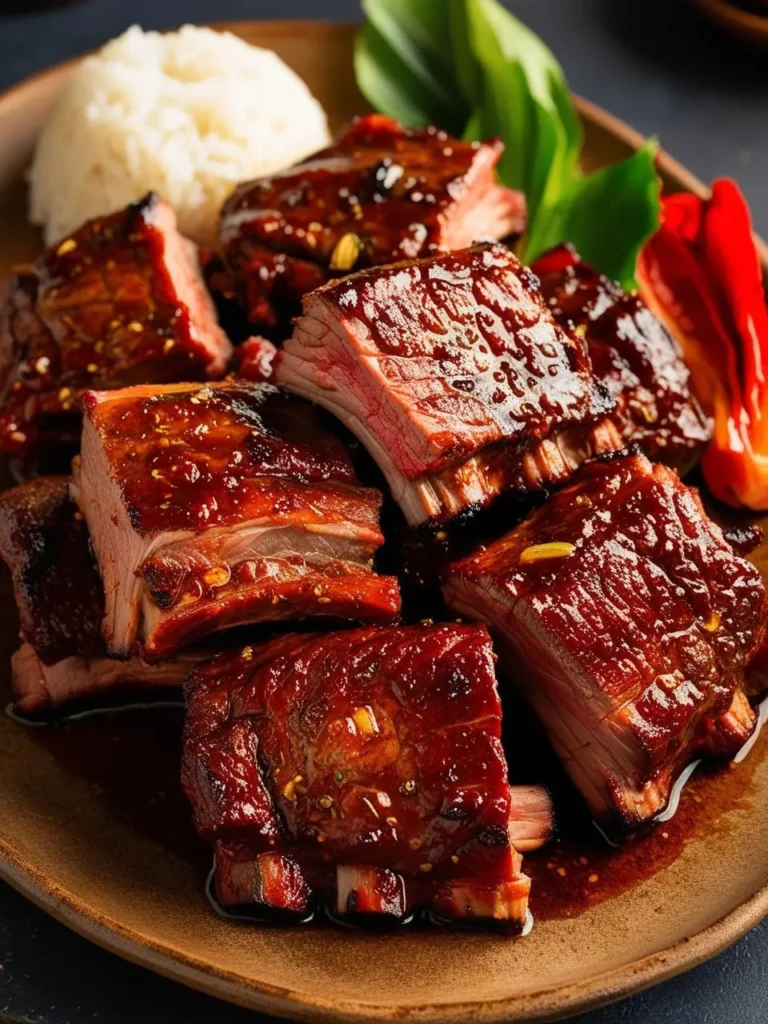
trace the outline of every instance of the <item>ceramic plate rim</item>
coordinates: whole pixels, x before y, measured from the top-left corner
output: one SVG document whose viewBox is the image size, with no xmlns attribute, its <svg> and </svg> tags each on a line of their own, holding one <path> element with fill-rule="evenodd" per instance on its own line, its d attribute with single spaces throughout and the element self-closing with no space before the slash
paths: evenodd
<svg viewBox="0 0 768 1024">
<path fill-rule="evenodd" d="M 68 928 L 114 954 L 185 985 L 248 1008 L 304 1020 L 369 1021 L 393 1019 L 393 1006 L 308 996 L 304 993 L 263 983 L 256 987 L 178 950 L 173 955 L 160 943 L 123 926 L 117 918 L 99 917 L 71 891 L 60 888 L 30 863 L 22 863 L 0 836 L 0 878 Z M 584 980 L 541 989 L 535 993 L 489 1001 L 431 1003 L 404 1008 L 404 1016 L 412 1020 L 448 1024 L 470 1021 L 497 1022 L 554 1020 L 602 1006 L 666 980 L 717 955 L 768 916 L 768 882 L 743 903 L 698 933 L 638 960 Z M 233 31 L 258 24 L 259 32 L 266 35 L 305 34 L 347 35 L 355 26 L 347 23 L 304 20 L 252 21 L 215 22 L 214 28 Z M 82 60 L 83 54 L 47 68 L 0 92 L 0 116 L 24 104 L 45 80 L 62 74 Z M 635 149 L 647 140 L 638 131 L 590 101 L 574 96 L 581 117 Z M 659 172 L 700 196 L 709 194 L 705 185 L 673 157 L 661 150 L 658 159 Z M 764 270 L 768 271 L 768 245 L 756 238 Z"/>
</svg>

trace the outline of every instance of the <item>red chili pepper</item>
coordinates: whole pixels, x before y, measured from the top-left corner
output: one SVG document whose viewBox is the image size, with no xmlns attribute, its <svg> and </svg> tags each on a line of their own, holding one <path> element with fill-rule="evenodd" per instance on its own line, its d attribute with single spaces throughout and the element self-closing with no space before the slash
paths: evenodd
<svg viewBox="0 0 768 1024">
<path fill-rule="evenodd" d="M 768 318 L 761 265 L 754 242 L 748 205 L 736 184 L 728 180 L 715 181 L 708 201 L 686 193 L 663 198 L 663 224 L 643 249 L 638 262 L 637 276 L 643 298 L 681 343 L 693 376 L 695 389 L 714 426 L 713 438 L 701 465 L 711 493 L 729 504 L 759 510 L 768 510 L 768 394 L 765 387 L 768 364 Z"/>
</svg>

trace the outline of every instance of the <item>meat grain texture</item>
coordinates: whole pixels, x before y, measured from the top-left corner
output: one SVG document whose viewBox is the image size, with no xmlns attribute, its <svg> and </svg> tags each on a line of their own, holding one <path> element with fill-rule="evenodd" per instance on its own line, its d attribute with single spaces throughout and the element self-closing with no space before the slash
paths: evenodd
<svg viewBox="0 0 768 1024">
<path fill-rule="evenodd" d="M 649 820 L 666 806 L 674 780 L 688 763 L 702 756 L 732 757 L 753 731 L 756 717 L 743 692 L 745 665 L 760 643 L 766 628 L 766 592 L 759 570 L 735 554 L 718 527 L 706 514 L 696 491 L 685 486 L 671 470 L 638 454 L 586 466 L 577 482 L 561 491 L 508 534 L 448 569 L 444 590 L 448 604 L 458 614 L 488 622 L 496 634 L 510 675 L 537 711 L 560 757 L 595 816 L 612 826 L 629 829 Z"/>
<path fill-rule="evenodd" d="M 241 625 L 318 616 L 365 621 L 392 621 L 401 608 L 397 580 L 376 575 L 371 568 L 372 557 L 383 540 L 379 526 L 380 492 L 359 485 L 346 450 L 324 426 L 316 410 L 268 385 L 234 381 L 203 385 L 139 386 L 119 391 L 85 393 L 82 453 L 74 468 L 73 492 L 87 522 L 106 591 L 105 637 L 109 651 L 121 657 L 135 650 L 151 661 L 160 661 L 210 633 Z"/>
<path fill-rule="evenodd" d="M 529 882 L 521 870 L 520 851 L 534 849 L 550 838 L 553 817 L 547 793 L 535 787 L 510 787 L 501 742 L 501 707 L 496 689 L 493 652 L 487 631 L 474 625 L 437 625 L 389 628 L 373 627 L 323 635 L 291 635 L 218 658 L 192 674 L 185 687 L 187 707 L 182 776 L 198 829 L 215 847 L 217 894 L 221 902 L 306 915 L 319 899 L 341 916 L 400 917 L 426 906 L 442 917 L 502 921 L 519 930 L 525 923 Z"/>
<path fill-rule="evenodd" d="M 221 221 L 221 246 L 253 324 L 258 328 L 273 327 L 299 308 L 302 297 L 328 280 L 356 270 L 463 248 L 481 239 L 521 235 L 526 223 L 524 195 L 497 184 L 493 172 L 504 148 L 499 140 L 469 144 L 434 128 L 407 130 L 387 116 L 372 115 L 359 119 L 331 145 L 304 162 L 273 175 L 241 184 L 223 206 Z"/>
<path fill-rule="evenodd" d="M 408 521 L 414 525 L 428 519 L 445 520 L 470 507 L 483 507 L 505 490 L 533 491 L 565 482 L 586 457 L 622 447 L 622 441 L 610 419 L 615 402 L 594 375 L 586 346 L 555 323 L 539 292 L 537 278 L 503 245 L 486 243 L 455 253 L 361 272 L 318 289 L 305 298 L 303 314 L 276 361 L 275 381 L 331 410 L 362 441 L 381 468 Z"/>
<path fill-rule="evenodd" d="M 628 442 L 638 444 L 648 456 L 671 465 L 683 474 L 695 463 L 711 436 L 711 429 L 693 393 L 690 374 L 678 344 L 637 294 L 629 294 L 583 261 L 571 246 L 564 245 L 546 254 L 534 263 L 532 269 L 540 277 L 542 294 L 555 319 L 566 329 L 584 337 L 595 372 L 615 398 L 616 406 L 613 418 L 620 435 Z"/>
<path fill-rule="evenodd" d="M 153 667 L 137 657 L 122 662 L 108 657 L 101 629 L 105 601 L 102 582 L 90 548 L 87 525 L 69 496 L 69 480 L 64 477 L 39 477 L 0 494 L 0 555 L 11 573 L 20 622 L 21 648 L 12 656 L 12 681 L 17 709 L 24 713 L 42 713 L 77 699 L 92 698 L 118 688 L 180 687 L 185 676 L 203 655 L 192 651 Z"/>
<path fill-rule="evenodd" d="M 529 886 L 521 856 L 551 838 L 554 813 L 544 789 L 508 783 L 491 641 L 485 625 L 392 626 L 400 611 L 398 580 L 374 572 L 382 495 L 359 483 L 348 452 L 311 401 L 335 414 L 375 458 L 409 524 L 439 526 L 506 493 L 558 492 L 507 534 L 449 567 L 443 592 L 452 611 L 492 627 L 510 676 L 529 700 L 594 817 L 617 830 L 639 828 L 662 810 L 681 771 L 698 756 L 732 757 L 756 726 L 745 692 L 745 667 L 764 640 L 768 605 L 759 572 L 737 555 L 675 472 L 636 453 L 615 455 L 628 442 L 684 471 L 710 437 L 677 345 L 646 308 L 562 246 L 526 269 L 500 240 L 525 230 L 524 199 L 494 180 L 500 142 L 467 144 L 435 129 L 406 130 L 389 118 L 371 114 L 306 161 L 238 186 L 222 208 L 216 272 L 244 304 L 251 323 L 270 332 L 303 306 L 283 349 L 257 334 L 235 356 L 240 378 L 219 382 L 232 353 L 202 280 L 195 247 L 178 233 L 172 208 L 153 196 L 87 223 L 5 283 L 0 306 L 0 453 L 29 459 L 47 446 L 75 445 L 83 435 L 72 478 L 41 478 L 0 496 L 0 553 L 11 569 L 21 620 L 22 647 L 13 658 L 19 708 L 32 713 L 127 683 L 176 685 L 187 670 L 183 778 L 199 832 L 213 845 L 218 901 L 303 920 L 322 902 L 344 921 L 398 918 L 423 909 L 446 921 L 502 922 L 518 932 L 526 923 Z M 234 627 L 309 620 L 368 624 L 344 631 L 283 634 L 230 651 L 202 664 L 194 643 Z"/>
</svg>

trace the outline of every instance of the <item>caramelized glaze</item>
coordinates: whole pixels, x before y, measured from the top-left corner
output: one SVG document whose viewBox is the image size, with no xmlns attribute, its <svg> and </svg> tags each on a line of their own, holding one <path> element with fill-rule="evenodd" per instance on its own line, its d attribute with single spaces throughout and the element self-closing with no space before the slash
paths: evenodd
<svg viewBox="0 0 768 1024">
<path fill-rule="evenodd" d="M 729 828 L 727 812 L 750 809 L 753 799 L 751 777 L 768 753 L 768 730 L 764 730 L 748 759 L 740 764 L 700 768 L 683 791 L 678 812 L 672 820 L 613 849 L 598 834 L 536 727 L 528 725 L 522 732 L 530 738 L 521 747 L 519 730 L 514 745 L 509 747 L 513 779 L 546 779 L 556 793 L 559 835 L 549 846 L 525 857 L 526 872 L 532 879 L 530 906 L 536 922 L 573 917 L 652 878 L 675 861 L 687 843 L 705 840 L 715 831 Z M 209 846 L 195 835 L 179 776 L 183 710 L 157 708 L 139 712 L 107 713 L 46 728 L 32 728 L 30 736 L 75 777 L 81 779 L 108 811 L 170 854 L 195 867 L 201 888 L 210 869 Z M 322 926 L 322 918 L 315 918 L 312 926 Z"/>
<path fill-rule="evenodd" d="M 43 662 L 50 665 L 61 659 L 74 655 L 101 657 L 107 652 L 99 629 L 104 610 L 103 586 L 90 548 L 86 524 L 69 497 L 67 477 L 39 477 L 0 494 L 0 553 L 12 572 L 22 635 Z"/>
<path fill-rule="evenodd" d="M 768 753 L 768 732 L 763 731 L 748 759 L 740 764 L 700 766 L 683 790 L 677 812 L 671 819 L 640 833 L 624 837 L 613 849 L 585 819 L 564 822 L 558 842 L 526 858 L 526 871 L 532 878 L 530 907 L 536 920 L 558 919 L 575 916 L 606 900 L 614 898 L 646 881 L 675 862 L 689 842 L 705 839 L 720 830 L 729 829 L 727 813 L 737 810 L 749 810 L 751 803 L 751 778 L 758 765 Z"/>
<path fill-rule="evenodd" d="M 173 212 L 152 194 L 122 211 L 86 223 L 82 228 L 43 253 L 33 264 L 18 268 L 0 298 L 0 453 L 23 458 L 48 445 L 76 444 L 79 436 L 78 393 L 84 388 L 115 388 L 146 381 L 202 380 L 223 373 L 230 346 L 216 324 L 212 305 L 197 274 L 194 247 L 177 234 Z"/>
<path fill-rule="evenodd" d="M 581 260 L 572 247 L 565 245 L 551 251 L 535 262 L 531 269 L 540 277 L 542 293 L 557 322 L 567 329 L 581 334 L 586 340 L 594 369 L 616 400 L 615 420 L 624 438 L 638 443 L 651 458 L 662 460 L 685 471 L 697 458 L 710 436 L 709 426 L 691 390 L 690 374 L 678 345 L 637 294 L 629 294 Z"/>
<path fill-rule="evenodd" d="M 339 871 L 339 889 L 348 873 L 358 881 L 357 912 L 362 898 L 386 903 L 393 884 L 405 888 L 400 913 L 426 902 L 450 916 L 465 916 L 451 905 L 457 891 L 474 908 L 488 898 L 503 917 L 508 887 L 525 889 L 528 883 L 518 877 L 519 859 L 511 843 L 518 828 L 516 789 L 510 788 L 501 743 L 501 706 L 496 690 L 490 637 L 481 626 L 438 625 L 358 630 L 315 636 L 284 636 L 266 645 L 223 655 L 193 673 L 186 685 L 187 714 L 182 776 L 200 833 L 217 842 L 217 887 L 226 902 L 258 902 L 300 911 L 288 898 L 244 890 L 238 866 L 250 863 L 250 885 L 264 853 L 279 854 L 285 883 L 292 892 L 297 873 L 327 896 L 326 873 Z"/>
<path fill-rule="evenodd" d="M 496 238 L 521 231 L 524 224 L 524 197 L 494 184 L 492 170 L 503 150 L 500 141 L 465 143 L 434 128 L 406 130 L 389 118 L 375 114 L 358 120 L 336 143 L 303 163 L 272 176 L 239 186 L 222 209 L 222 241 L 225 255 L 237 281 L 243 282 L 246 305 L 253 324 L 271 326 L 277 322 L 279 303 L 297 304 L 301 296 L 329 279 L 360 268 L 422 257 L 451 248 L 449 233 L 450 220 L 474 187 L 480 188 L 482 201 L 493 196 L 499 204 Z M 463 245 L 475 240 L 471 230 Z"/>
<path fill-rule="evenodd" d="M 226 382 L 200 386 L 139 387 L 115 393 L 86 392 L 83 399 L 87 414 L 97 429 L 114 477 L 119 483 L 134 528 L 143 533 L 189 529 L 201 531 L 254 518 L 266 512 L 288 516 L 293 509 L 321 507 L 323 515 L 332 516 L 331 503 L 337 503 L 336 518 L 345 521 L 360 498 L 353 466 L 342 444 L 323 426 L 321 415 L 309 405 L 286 396 L 268 384 L 254 385 L 243 382 Z M 380 496 L 375 492 L 362 492 L 370 495 L 369 528 L 378 530 L 377 519 Z"/>
<path fill-rule="evenodd" d="M 745 664 L 760 644 L 766 625 L 766 595 L 759 571 L 732 551 L 718 526 L 707 517 L 697 493 L 684 485 L 672 471 L 637 454 L 587 465 L 576 483 L 553 496 L 511 532 L 449 568 L 445 590 L 447 602 L 457 613 L 493 623 L 503 644 L 511 674 L 542 718 L 597 818 L 621 827 L 634 828 L 664 808 L 673 781 L 688 762 L 703 754 L 731 757 L 748 738 L 756 722 L 742 691 Z"/>
<path fill-rule="evenodd" d="M 486 242 L 458 252 L 365 271 L 327 285 L 304 298 L 304 314 L 275 360 L 275 382 L 333 412 L 366 446 L 386 476 L 393 495 L 412 526 L 429 519 L 444 522 L 471 506 L 485 506 L 506 489 L 538 490 L 564 482 L 588 456 L 614 450 L 622 441 L 605 415 L 613 406 L 594 376 L 584 347 L 556 324 L 543 303 L 536 279 L 506 247 Z"/>
</svg>

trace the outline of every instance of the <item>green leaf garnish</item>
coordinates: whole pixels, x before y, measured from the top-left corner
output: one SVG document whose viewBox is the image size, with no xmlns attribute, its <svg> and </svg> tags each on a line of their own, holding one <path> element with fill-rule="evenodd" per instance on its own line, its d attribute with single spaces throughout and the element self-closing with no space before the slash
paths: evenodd
<svg viewBox="0 0 768 1024">
<path fill-rule="evenodd" d="M 543 42 L 495 0 L 362 0 L 368 20 L 356 43 L 356 73 L 361 90 L 374 107 L 412 127 L 433 123 L 455 135 L 474 140 L 499 135 L 506 147 L 498 168 L 502 183 L 525 192 L 528 209 L 528 230 L 518 249 L 526 263 L 557 243 L 570 240 L 586 260 L 627 288 L 633 286 L 636 254 L 660 222 L 659 184 L 654 165 L 655 144 L 649 144 L 624 162 L 584 177 L 578 164 L 584 136 L 561 66 Z"/>
<path fill-rule="evenodd" d="M 627 291 L 635 288 L 635 269 L 638 254 L 644 243 L 657 229 L 661 213 L 659 186 L 654 164 L 659 145 L 654 141 L 650 141 L 636 153 L 623 161 L 575 180 L 552 212 L 543 229 L 534 240 L 530 238 L 525 257 L 530 261 L 560 242 L 572 241 L 585 261 L 620 283 Z"/>
<path fill-rule="evenodd" d="M 494 0 L 458 0 L 466 12 L 470 45 L 480 86 L 476 99 L 474 133 L 480 125 L 485 136 L 500 135 L 506 147 L 499 166 L 499 174 L 504 183 L 525 192 L 531 221 L 534 228 L 541 212 L 546 212 L 560 197 L 563 188 L 576 175 L 578 157 L 582 144 L 581 125 L 572 106 L 562 70 L 553 56 L 537 37 Z"/>
<path fill-rule="evenodd" d="M 432 0 L 363 0 L 363 8 L 369 19 L 356 42 L 355 69 L 361 91 L 377 109 L 397 118 L 409 127 L 436 124 L 453 134 L 461 134 L 468 115 L 468 106 L 454 86 L 449 20 L 444 7 Z"/>
</svg>

